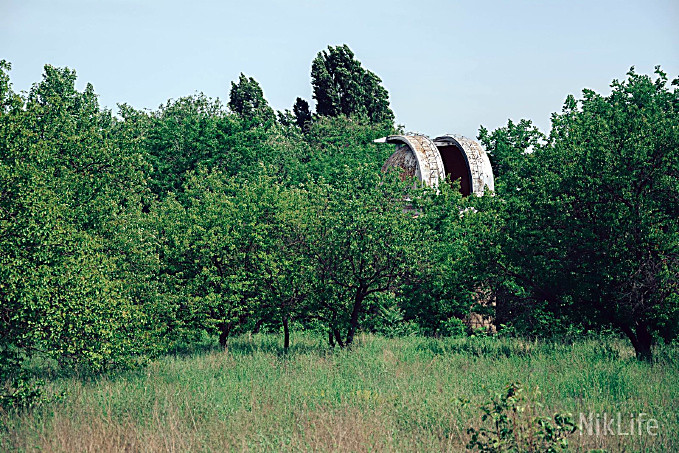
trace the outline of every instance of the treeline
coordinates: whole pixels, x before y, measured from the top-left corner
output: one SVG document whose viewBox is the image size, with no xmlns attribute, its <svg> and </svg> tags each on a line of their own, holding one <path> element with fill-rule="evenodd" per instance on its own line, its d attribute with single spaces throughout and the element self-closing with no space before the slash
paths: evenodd
<svg viewBox="0 0 679 453">
<path fill-rule="evenodd" d="M 462 198 L 450 184 L 431 191 L 379 169 L 392 150 L 371 140 L 396 132 L 386 90 L 377 76 L 363 68 L 346 45 L 320 52 L 311 65 L 315 112 L 299 97 L 290 111 L 274 112 L 255 79 L 242 75 L 231 85 L 228 106 L 200 94 L 170 101 L 153 112 L 120 105 L 117 115 L 100 107 L 92 86 L 75 90 L 75 71 L 46 66 L 43 78 L 25 95 L 12 91 L 8 62 L 2 62 L 0 76 L 0 377 L 2 405 L 25 402 L 35 395 L 26 364 L 33 360 L 54 360 L 63 368 L 98 371 L 134 366 L 205 334 L 216 335 L 224 346 L 233 334 L 264 329 L 281 331 L 287 348 L 292 327 L 324 331 L 331 346 L 349 346 L 360 328 L 386 334 L 457 335 L 466 330 L 462 320 L 472 312 L 491 315 L 501 332 L 550 338 L 612 327 L 630 337 L 639 357 L 649 359 L 654 341 L 673 341 L 678 334 L 679 204 L 679 96 L 659 69 L 655 78 L 630 72 L 626 82 L 614 82 L 609 97 L 586 91 L 580 102 L 570 96 L 547 136 L 527 121 L 479 134 L 496 170 L 496 193 Z"/>
</svg>

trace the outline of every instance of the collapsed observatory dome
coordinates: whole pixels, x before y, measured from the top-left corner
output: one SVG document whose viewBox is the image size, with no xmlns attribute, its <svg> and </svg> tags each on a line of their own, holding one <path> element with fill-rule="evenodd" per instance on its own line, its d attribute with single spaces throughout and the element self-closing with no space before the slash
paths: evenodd
<svg viewBox="0 0 679 453">
<path fill-rule="evenodd" d="M 494 178 L 489 158 L 478 142 L 459 135 L 444 135 L 431 139 L 425 135 L 413 134 L 387 136 L 374 141 L 378 143 L 396 144 L 396 151 L 388 158 L 383 166 L 381 171 L 387 171 L 392 168 L 400 168 L 402 178 L 413 177 L 431 187 L 437 187 L 449 174 L 452 181 L 460 179 L 460 191 L 465 197 L 471 194 L 482 195 L 486 187 L 494 191 Z"/>
</svg>

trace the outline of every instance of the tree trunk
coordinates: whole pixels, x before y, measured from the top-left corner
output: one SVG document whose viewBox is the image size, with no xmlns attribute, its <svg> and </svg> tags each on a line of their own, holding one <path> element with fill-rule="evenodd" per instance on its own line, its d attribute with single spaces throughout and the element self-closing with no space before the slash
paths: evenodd
<svg viewBox="0 0 679 453">
<path fill-rule="evenodd" d="M 290 334 L 288 320 L 288 316 L 284 315 L 282 319 L 283 326 L 284 330 L 284 348 L 285 352 L 287 352 L 289 348 L 290 340 Z"/>
<path fill-rule="evenodd" d="M 333 329 L 331 328 L 329 328 L 328 333 L 329 346 L 332 348 L 336 347 L 335 346 L 335 342 Z"/>
<path fill-rule="evenodd" d="M 358 325 L 358 320 L 362 307 L 362 303 L 365 297 L 364 287 L 359 287 L 356 291 L 354 304 L 350 320 L 349 328 L 347 333 L 346 346 L 350 346 L 353 341 L 355 333 L 357 329 Z"/>
<path fill-rule="evenodd" d="M 638 322 L 633 331 L 630 326 L 624 326 L 621 328 L 631 341 L 635 351 L 637 359 L 651 362 L 652 358 L 652 354 L 653 338 L 644 322 Z"/>
<path fill-rule="evenodd" d="M 227 344 L 227 340 L 229 335 L 230 327 L 229 323 L 223 323 L 223 322 L 218 324 L 218 328 L 220 333 L 219 336 L 219 343 L 221 347 L 225 348 Z"/>
<path fill-rule="evenodd" d="M 344 342 L 342 340 L 341 335 L 339 329 L 333 328 L 333 333 L 336 341 L 338 345 L 342 348 L 346 347 L 345 346 Z"/>
</svg>

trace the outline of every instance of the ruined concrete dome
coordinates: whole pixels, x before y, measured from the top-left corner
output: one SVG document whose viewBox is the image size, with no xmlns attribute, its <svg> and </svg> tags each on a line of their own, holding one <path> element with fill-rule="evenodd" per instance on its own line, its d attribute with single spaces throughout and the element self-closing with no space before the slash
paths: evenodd
<svg viewBox="0 0 679 453">
<path fill-rule="evenodd" d="M 414 177 L 431 187 L 437 187 L 449 174 L 452 181 L 460 179 L 460 190 L 463 195 L 477 194 L 482 195 L 486 187 L 494 191 L 494 177 L 488 156 L 481 146 L 475 141 L 459 135 L 443 135 L 432 140 L 424 135 L 409 134 L 388 136 L 374 141 L 378 143 L 388 143 L 397 145 L 396 151 L 389 157 L 381 169 L 385 171 L 391 168 L 401 168 L 403 177 Z"/>
</svg>

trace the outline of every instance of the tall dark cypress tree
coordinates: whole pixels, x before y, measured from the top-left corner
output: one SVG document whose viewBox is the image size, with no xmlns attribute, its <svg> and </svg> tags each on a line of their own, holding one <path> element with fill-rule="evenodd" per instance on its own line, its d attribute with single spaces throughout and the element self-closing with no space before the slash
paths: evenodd
<svg viewBox="0 0 679 453">
<path fill-rule="evenodd" d="M 309 105 L 307 101 L 297 96 L 293 109 L 296 124 L 303 130 L 307 129 L 311 122 L 312 116 Z"/>
<path fill-rule="evenodd" d="M 394 115 L 389 106 L 388 92 L 381 84 L 381 80 L 378 76 L 362 67 L 361 63 L 354 58 L 354 54 L 346 44 L 334 47 L 329 46 L 327 50 L 319 52 L 313 62 L 311 72 L 313 92 L 313 97 L 317 102 L 316 111 L 318 115 L 327 116 L 350 115 L 355 114 L 367 116 L 371 123 L 394 122 Z"/>
</svg>

